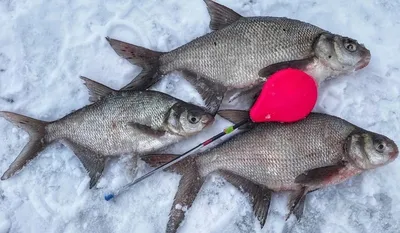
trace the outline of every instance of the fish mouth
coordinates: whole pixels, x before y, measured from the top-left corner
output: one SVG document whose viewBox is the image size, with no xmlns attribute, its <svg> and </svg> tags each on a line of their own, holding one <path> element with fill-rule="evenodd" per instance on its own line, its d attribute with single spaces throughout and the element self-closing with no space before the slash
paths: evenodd
<svg viewBox="0 0 400 233">
<path fill-rule="evenodd" d="M 390 159 L 391 161 L 395 160 L 398 156 L 399 151 L 397 146 L 396 145 L 393 149 L 393 151 L 389 153 Z"/>
<path fill-rule="evenodd" d="M 356 65 L 355 71 L 357 71 L 367 66 L 370 62 L 371 58 L 371 54 L 369 50 L 367 49 L 365 49 L 363 57 Z"/>
</svg>

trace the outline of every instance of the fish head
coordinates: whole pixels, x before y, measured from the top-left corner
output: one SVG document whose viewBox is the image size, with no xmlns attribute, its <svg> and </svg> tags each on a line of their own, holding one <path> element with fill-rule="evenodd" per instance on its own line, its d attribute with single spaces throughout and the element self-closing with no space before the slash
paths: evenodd
<svg viewBox="0 0 400 233">
<path fill-rule="evenodd" d="M 170 110 L 166 120 L 168 130 L 176 134 L 187 137 L 195 134 L 199 132 L 209 125 L 214 121 L 214 117 L 204 109 L 198 106 L 182 102 L 174 104 Z"/>
<path fill-rule="evenodd" d="M 357 130 L 348 137 L 345 150 L 350 161 L 354 165 L 359 168 L 363 170 L 371 169 L 385 165 L 395 160 L 398 156 L 399 151 L 397 146 L 395 142 L 387 137 L 382 135 L 371 132 L 361 130 Z"/>
<path fill-rule="evenodd" d="M 317 57 L 325 67 L 330 69 L 332 73 L 328 76 L 335 76 L 347 74 L 361 69 L 365 67 L 369 64 L 371 57 L 371 53 L 364 45 L 359 43 L 355 40 L 351 38 L 333 34 L 327 33 L 323 33 L 317 40 L 314 45 L 314 52 Z"/>
</svg>

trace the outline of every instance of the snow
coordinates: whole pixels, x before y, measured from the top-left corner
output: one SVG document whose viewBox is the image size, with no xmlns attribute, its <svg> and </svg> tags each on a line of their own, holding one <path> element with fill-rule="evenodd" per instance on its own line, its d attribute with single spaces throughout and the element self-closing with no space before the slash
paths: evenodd
<svg viewBox="0 0 400 233">
<path fill-rule="evenodd" d="M 203 1 L 156 0 L 80 1 L 9 0 L 0 2 L 0 110 L 13 111 L 43 120 L 55 120 L 89 103 L 87 91 L 78 76 L 83 75 L 115 88 L 123 87 L 141 70 L 117 56 L 104 38 L 108 36 L 160 51 L 168 51 L 208 32 L 209 17 Z M 0 233 L 35 232 L 132 232 L 149 233 L 164 232 L 180 176 L 165 172 L 157 174 L 110 202 L 104 202 L 103 195 L 108 191 L 120 187 L 135 178 L 134 164 L 129 164 L 127 159 L 114 160 L 109 163 L 96 189 L 88 190 L 89 180 L 81 164 L 72 152 L 59 143 L 48 148 L 18 174 L 0 183 Z M 246 16 L 261 15 L 284 16 L 309 22 L 333 32 L 355 38 L 371 50 L 372 58 L 370 65 L 359 72 L 327 82 L 321 87 L 316 110 L 339 116 L 364 128 L 387 135 L 400 144 L 400 90 L 399 86 L 400 66 L 400 20 L 398 16 L 400 2 L 396 0 L 330 0 L 274 0 L 258 1 L 220 0 L 219 2 Z M 325 232 L 340 233 L 375 232 L 396 233 L 400 226 L 400 163 L 399 159 L 386 167 L 367 172 L 344 183 L 309 194 L 303 219 L 298 223 L 292 218 L 285 222 L 287 195 L 283 193 L 274 195 L 266 225 L 262 230 L 253 215 L 247 197 L 217 177 L 211 178 L 203 187 L 192 207 L 186 211 L 186 218 L 178 232 L 287 232 L 302 233 Z M 0 173 L 4 172 L 28 141 L 28 134 L 0 118 Z M 188 101 L 201 104 L 199 96 L 190 86 L 175 75 L 171 75 L 155 88 Z M 219 120 L 214 127 L 203 132 L 197 137 L 173 147 L 178 152 L 183 152 L 218 132 L 227 125 L 227 121 Z M 136 175 L 144 174 L 149 169 L 140 162 Z"/>
</svg>

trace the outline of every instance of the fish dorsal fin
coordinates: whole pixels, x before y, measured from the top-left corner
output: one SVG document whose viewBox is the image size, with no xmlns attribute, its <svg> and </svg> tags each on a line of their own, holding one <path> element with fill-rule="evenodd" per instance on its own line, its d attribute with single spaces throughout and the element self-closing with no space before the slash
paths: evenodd
<svg viewBox="0 0 400 233">
<path fill-rule="evenodd" d="M 80 76 L 80 77 L 84 82 L 84 84 L 87 88 L 89 92 L 89 101 L 94 102 L 98 101 L 99 100 L 103 97 L 115 92 L 117 91 L 106 86 L 88 78 L 83 76 Z"/>
<path fill-rule="evenodd" d="M 210 29 L 213 30 L 219 30 L 227 26 L 240 19 L 242 16 L 231 9 L 227 7 L 217 3 L 215 1 L 209 0 L 204 0 L 207 6 L 208 11 L 211 19 L 210 24 Z"/>
<path fill-rule="evenodd" d="M 257 184 L 247 179 L 228 171 L 224 170 L 220 170 L 217 172 L 235 187 L 241 191 L 249 194 L 255 216 L 259 221 L 262 229 L 265 224 L 268 213 L 270 203 L 272 195 L 272 191 L 265 187 Z"/>
<path fill-rule="evenodd" d="M 164 135 L 165 135 L 166 131 L 162 130 L 158 130 L 154 129 L 149 126 L 133 122 L 128 122 L 128 125 L 138 131 L 139 131 L 144 134 L 154 137 L 160 137 Z"/>
</svg>

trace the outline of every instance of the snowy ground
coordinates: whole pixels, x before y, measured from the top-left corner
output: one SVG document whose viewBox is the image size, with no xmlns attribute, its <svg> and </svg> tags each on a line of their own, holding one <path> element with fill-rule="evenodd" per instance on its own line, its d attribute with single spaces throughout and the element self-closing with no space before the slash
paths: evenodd
<svg viewBox="0 0 400 233">
<path fill-rule="evenodd" d="M 55 1 L 33 0 L 2 0 L 0 6 L 0 109 L 16 112 L 44 120 L 55 120 L 89 103 L 87 91 L 78 77 L 84 75 L 117 89 L 129 82 L 140 70 L 117 56 L 103 37 L 109 36 L 156 50 L 168 51 L 208 32 L 209 17 L 204 3 L 200 0 L 183 1 L 175 0 L 115 0 L 90 1 L 86 0 Z M 128 232 L 149 233 L 164 232 L 169 211 L 178 184 L 179 176 L 163 172 L 155 176 L 111 202 L 105 202 L 103 196 L 108 190 L 119 187 L 134 178 L 128 171 L 127 159 L 113 160 L 108 166 L 96 189 L 88 190 L 88 178 L 76 156 L 62 145 L 56 144 L 45 151 L 17 175 L 0 183 L 0 233 L 35 232 Z M 255 15 L 285 16 L 310 22 L 333 32 L 356 38 L 371 50 L 372 58 L 370 65 L 358 73 L 327 82 L 321 89 L 319 101 L 316 110 L 339 116 L 367 129 L 387 135 L 400 144 L 400 88 L 399 84 L 400 72 L 400 20 L 398 16 L 400 5 L 399 0 L 302 0 L 221 0 L 220 2 L 246 16 Z M 385 167 L 366 173 L 340 185 L 321 190 L 309 195 L 303 220 L 297 224 L 292 220 L 284 223 L 286 194 L 275 195 L 265 228 L 261 229 L 246 198 L 230 185 L 213 178 L 203 188 L 193 206 L 189 211 L 180 232 L 268 232 L 272 233 L 285 232 L 307 233 L 320 232 L 344 233 L 367 232 L 399 233 L 400 223 L 400 160 Z M 27 142 L 28 135 L 0 118 L 0 173 L 4 172 Z M 199 101 L 198 94 L 183 84 L 178 77 L 171 77 L 156 88 L 188 101 Z M 219 126 L 202 133 L 202 137 L 180 145 L 182 151 L 201 141 L 228 124 L 220 121 Z M 175 88 L 183 85 L 186 92 L 174 92 Z M 140 164 L 139 174 L 144 173 L 144 165 Z"/>
</svg>

